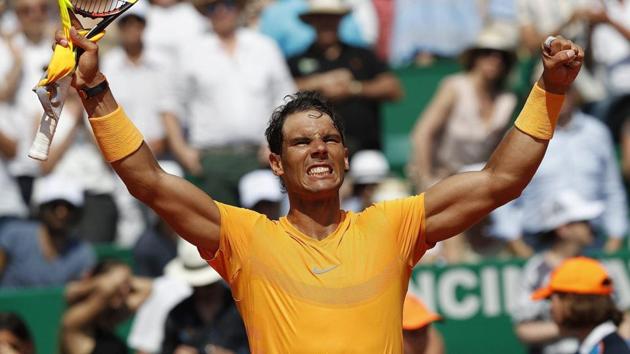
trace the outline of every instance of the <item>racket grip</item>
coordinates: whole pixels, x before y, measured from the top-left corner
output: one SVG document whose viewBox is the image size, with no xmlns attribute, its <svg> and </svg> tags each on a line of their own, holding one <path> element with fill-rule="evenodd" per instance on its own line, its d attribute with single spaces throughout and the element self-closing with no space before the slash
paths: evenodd
<svg viewBox="0 0 630 354">
<path fill-rule="evenodd" d="M 44 113 L 41 118 L 34 140 L 29 150 L 28 155 L 30 157 L 42 161 L 46 161 L 48 157 L 50 147 L 57 125 L 57 119 L 51 117 Z"/>
</svg>

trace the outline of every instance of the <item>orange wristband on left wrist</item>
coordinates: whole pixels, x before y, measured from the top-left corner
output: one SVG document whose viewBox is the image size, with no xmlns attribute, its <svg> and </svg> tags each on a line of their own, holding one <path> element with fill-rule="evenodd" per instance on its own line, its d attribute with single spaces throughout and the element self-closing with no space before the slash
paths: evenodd
<svg viewBox="0 0 630 354">
<path fill-rule="evenodd" d="M 535 84 L 522 110 L 514 124 L 521 131 L 535 138 L 546 140 L 550 140 L 553 136 L 559 114 L 563 104 L 565 96 L 551 93 L 546 91 L 536 84 Z"/>
</svg>

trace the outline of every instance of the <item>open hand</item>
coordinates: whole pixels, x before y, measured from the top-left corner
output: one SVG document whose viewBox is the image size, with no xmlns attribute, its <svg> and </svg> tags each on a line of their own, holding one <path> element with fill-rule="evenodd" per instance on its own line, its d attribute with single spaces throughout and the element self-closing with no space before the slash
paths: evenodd
<svg viewBox="0 0 630 354">
<path fill-rule="evenodd" d="M 570 40 L 558 36 L 549 43 L 543 44 L 542 55 L 544 70 L 539 85 L 547 91 L 558 94 L 563 94 L 567 92 L 578 74 L 582 65 L 584 58 L 584 50 Z"/>
</svg>

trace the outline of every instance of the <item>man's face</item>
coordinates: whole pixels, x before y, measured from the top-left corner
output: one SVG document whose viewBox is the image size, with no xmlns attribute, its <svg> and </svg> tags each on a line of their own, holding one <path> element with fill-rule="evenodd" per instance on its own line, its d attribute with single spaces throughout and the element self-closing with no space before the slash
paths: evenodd
<svg viewBox="0 0 630 354">
<path fill-rule="evenodd" d="M 59 232 L 69 232 L 71 228 L 75 226 L 78 222 L 80 214 L 80 210 L 69 202 L 62 200 L 57 200 L 45 204 L 41 206 L 40 214 L 41 220 L 49 229 Z"/>
<path fill-rule="evenodd" d="M 338 41 L 338 28 L 342 17 L 338 16 L 330 15 L 321 15 L 315 16 L 309 19 L 309 24 L 316 30 L 317 36 L 316 41 L 319 46 L 323 47 L 327 47 L 336 44 Z"/>
<path fill-rule="evenodd" d="M 142 37 L 145 27 L 145 22 L 142 20 L 134 16 L 130 16 L 119 23 L 120 36 L 119 36 L 121 43 L 124 47 L 141 45 L 142 41 Z"/>
<path fill-rule="evenodd" d="M 235 1 L 233 0 L 218 0 L 214 1 L 210 1 L 205 3 L 201 8 L 202 13 L 211 20 L 213 31 L 219 35 L 229 34 L 238 28 L 239 10 Z"/>
<path fill-rule="evenodd" d="M 561 236 L 563 240 L 574 243 L 581 247 L 585 247 L 589 245 L 593 242 L 594 238 L 593 232 L 591 227 L 589 223 L 585 221 L 581 221 L 577 222 L 573 222 L 562 226 L 556 233 Z"/>
<path fill-rule="evenodd" d="M 28 35 L 40 35 L 42 34 L 48 21 L 49 6 L 46 0 L 18 0 L 15 5 L 15 11 L 23 31 Z"/>
<path fill-rule="evenodd" d="M 282 178 L 289 194 L 297 194 L 305 197 L 318 199 L 336 195 L 344 179 L 345 171 L 349 168 L 347 150 L 343 144 L 340 132 L 334 126 L 331 118 L 327 115 L 314 110 L 295 113 L 286 118 L 283 128 L 283 143 L 281 156 L 272 154 L 271 165 L 275 173 Z"/>
</svg>

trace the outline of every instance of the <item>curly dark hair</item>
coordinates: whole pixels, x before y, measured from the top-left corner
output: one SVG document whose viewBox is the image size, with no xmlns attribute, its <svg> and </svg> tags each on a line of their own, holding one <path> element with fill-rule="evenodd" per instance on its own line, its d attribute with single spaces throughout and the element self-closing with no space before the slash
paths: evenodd
<svg viewBox="0 0 630 354">
<path fill-rule="evenodd" d="M 271 151 L 276 154 L 281 154 L 283 139 L 283 126 L 286 119 L 291 114 L 313 110 L 317 111 L 330 117 L 334 126 L 341 135 L 342 142 L 345 146 L 344 125 L 340 116 L 336 114 L 331 105 L 318 93 L 311 91 L 306 91 L 285 96 L 286 103 L 275 109 L 272 115 L 265 133 L 268 144 Z"/>
</svg>

